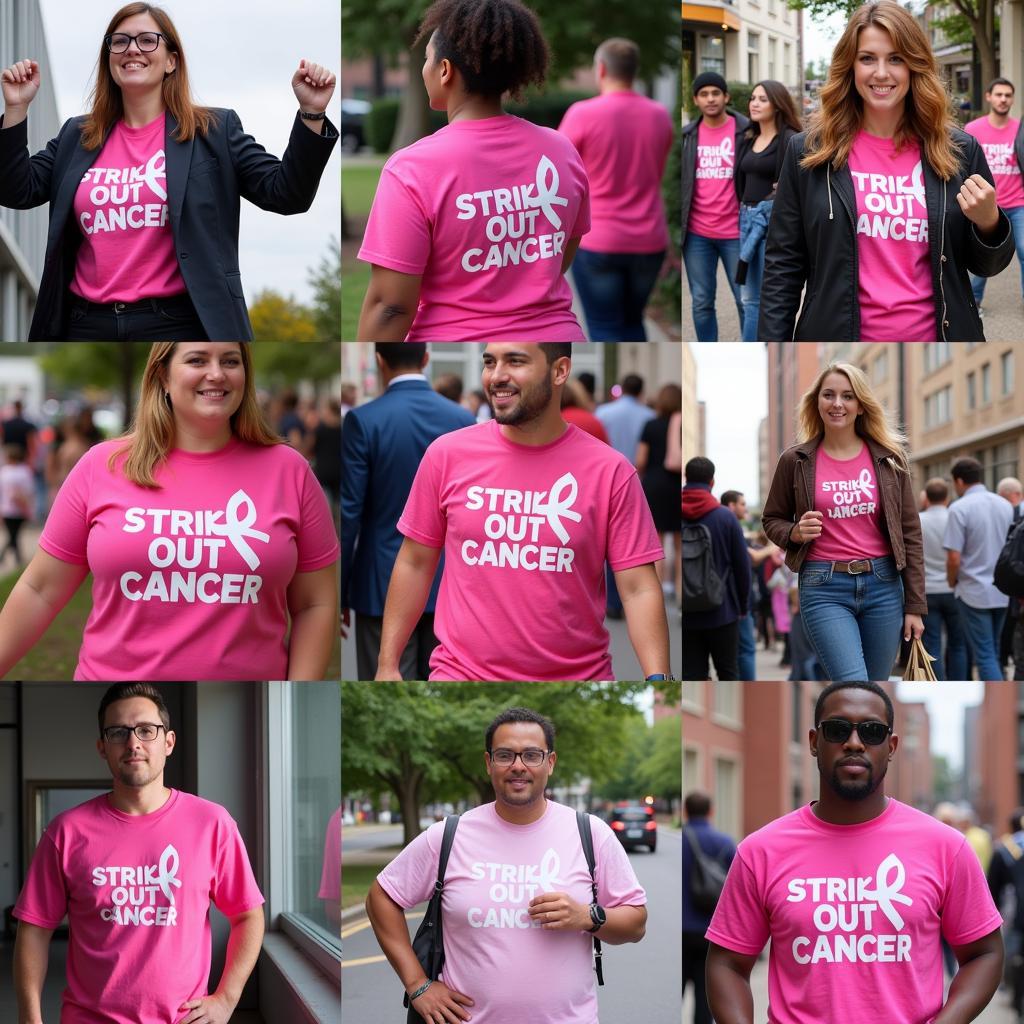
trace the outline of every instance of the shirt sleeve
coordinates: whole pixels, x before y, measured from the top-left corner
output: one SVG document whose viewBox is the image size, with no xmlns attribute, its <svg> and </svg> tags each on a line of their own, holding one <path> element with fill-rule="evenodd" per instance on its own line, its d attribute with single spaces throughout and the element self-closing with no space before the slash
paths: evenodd
<svg viewBox="0 0 1024 1024">
<path fill-rule="evenodd" d="M 567 109 L 557 130 L 572 142 L 578 153 L 582 156 L 584 135 L 582 119 L 578 116 L 578 104 L 573 104 Z"/>
<path fill-rule="evenodd" d="M 408 909 L 428 899 L 433 891 L 437 876 L 441 839 L 445 823 L 439 822 L 422 832 L 391 861 L 377 876 L 377 881 L 390 898 L 402 908 Z"/>
<path fill-rule="evenodd" d="M 964 547 L 965 535 L 964 525 L 955 510 L 951 507 L 947 520 L 943 541 L 943 548 L 961 553 Z"/>
<path fill-rule="evenodd" d="M 769 920 L 755 876 L 741 855 L 737 853 L 727 874 L 724 888 L 705 936 L 709 940 L 725 948 L 747 955 L 756 955 L 763 949 L 770 936 Z"/>
<path fill-rule="evenodd" d="M 595 874 L 600 904 L 606 908 L 625 906 L 646 906 L 646 893 L 639 882 L 622 845 L 605 822 L 591 816 L 590 821 L 595 850 Z"/>
<path fill-rule="evenodd" d="M 25 884 L 18 898 L 13 914 L 18 919 L 45 929 L 56 929 L 67 913 L 69 898 L 62 865 L 62 858 L 54 838 L 47 830 L 41 838 L 31 862 Z"/>
<path fill-rule="evenodd" d="M 569 239 L 580 238 L 590 230 L 591 224 L 589 189 L 589 180 L 581 163 L 581 174 L 583 189 L 579 208 L 574 226 L 569 235 Z"/>
<path fill-rule="evenodd" d="M 338 560 L 340 553 L 340 548 L 327 499 L 309 466 L 305 464 L 302 468 L 301 509 L 300 527 L 297 539 L 298 560 L 297 571 L 307 572 L 322 568 Z"/>
<path fill-rule="evenodd" d="M 426 268 L 431 249 L 432 235 L 430 219 L 423 205 L 409 183 L 403 181 L 394 168 L 387 164 L 381 175 L 358 256 L 360 260 L 400 272 L 415 275 L 421 275 Z"/>
<path fill-rule="evenodd" d="M 646 497 L 635 470 L 630 467 L 628 476 L 613 495 L 610 502 L 606 558 L 613 570 L 621 570 L 654 562 L 664 557 L 664 552 L 657 533 Z"/>
<path fill-rule="evenodd" d="M 88 452 L 75 464 L 58 491 L 39 540 L 39 546 L 47 553 L 65 562 L 80 565 L 87 565 L 87 545 L 89 530 L 89 506 L 92 477 L 92 465 L 96 457 L 93 450 Z"/>
<path fill-rule="evenodd" d="M 993 900 L 979 860 L 970 845 L 964 840 L 959 847 L 941 914 L 942 935 L 951 946 L 962 945 L 975 941 L 1001 927 L 1002 918 Z"/>
<path fill-rule="evenodd" d="M 416 473 L 405 507 L 397 525 L 398 531 L 405 536 L 419 543 L 436 548 L 444 547 L 447 528 L 447 521 L 440 499 L 440 479 L 441 475 L 440 460 L 432 444 L 424 454 Z"/>
<path fill-rule="evenodd" d="M 224 915 L 230 917 L 262 905 L 264 898 L 257 885 L 245 847 L 235 822 L 229 819 L 218 826 L 217 858 L 211 896 L 214 903 Z"/>
</svg>

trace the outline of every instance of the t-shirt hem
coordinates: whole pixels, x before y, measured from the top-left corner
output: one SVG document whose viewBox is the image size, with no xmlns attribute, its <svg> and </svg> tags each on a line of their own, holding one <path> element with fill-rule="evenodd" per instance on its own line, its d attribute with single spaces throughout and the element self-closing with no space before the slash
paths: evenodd
<svg viewBox="0 0 1024 1024">
<path fill-rule="evenodd" d="M 313 559 L 298 563 L 296 567 L 296 572 L 309 572 L 318 570 L 334 563 L 340 558 L 340 547 L 335 547 L 332 553 Z"/>
<path fill-rule="evenodd" d="M 266 901 L 262 896 L 258 901 L 248 901 L 244 902 L 237 907 L 222 907 L 217 904 L 217 909 L 226 917 L 232 917 L 263 906 Z"/>
<path fill-rule="evenodd" d="M 952 945 L 964 945 L 975 941 L 1002 927 L 1003 921 L 1002 916 L 995 912 L 987 921 L 984 925 L 975 928 L 967 932 L 962 936 L 953 936 L 947 937 L 947 941 Z"/>
<path fill-rule="evenodd" d="M 416 905 L 415 903 L 410 903 L 402 896 L 398 892 L 390 880 L 385 877 L 383 871 L 377 875 L 377 882 L 389 897 L 402 908 L 407 910 Z"/>
<path fill-rule="evenodd" d="M 88 565 L 87 558 L 77 556 L 55 544 L 44 535 L 39 538 L 38 544 L 46 553 L 62 561 L 76 565 Z"/>
<path fill-rule="evenodd" d="M 435 538 L 424 533 L 409 525 L 402 520 L 396 525 L 400 533 L 412 540 L 430 547 L 440 549 L 444 547 L 444 540 Z"/>
<path fill-rule="evenodd" d="M 380 266 L 400 272 L 418 276 L 423 274 L 426 269 L 425 265 L 420 266 L 365 248 L 361 248 L 356 257 L 361 261 Z"/>
<path fill-rule="evenodd" d="M 665 557 L 664 550 L 660 548 L 656 549 L 650 549 L 644 553 L 631 556 L 613 561 L 609 560 L 609 564 L 613 570 L 623 570 L 654 562 Z"/>
<path fill-rule="evenodd" d="M 51 930 L 57 929 L 63 919 L 63 917 L 55 922 L 49 919 L 44 918 L 29 911 L 15 907 L 11 914 L 17 919 L 29 924 Z"/>
<path fill-rule="evenodd" d="M 764 944 L 757 945 L 741 942 L 720 934 L 709 928 L 705 934 L 705 938 L 729 950 L 747 955 L 756 955 L 760 953 L 763 948 Z"/>
</svg>

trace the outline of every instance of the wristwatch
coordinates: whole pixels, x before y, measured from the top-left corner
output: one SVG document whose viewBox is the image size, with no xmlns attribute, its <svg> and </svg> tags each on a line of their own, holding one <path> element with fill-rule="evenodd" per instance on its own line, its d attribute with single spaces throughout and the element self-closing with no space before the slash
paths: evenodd
<svg viewBox="0 0 1024 1024">
<path fill-rule="evenodd" d="M 606 913 L 603 907 L 596 903 L 592 903 L 589 908 L 590 915 L 593 925 L 588 931 L 595 932 L 606 924 Z"/>
<path fill-rule="evenodd" d="M 318 113 L 305 112 L 300 109 L 299 113 L 300 119 L 311 121 L 320 121 L 326 119 L 326 111 L 316 112 Z"/>
<path fill-rule="evenodd" d="M 657 673 L 645 677 L 645 681 L 674 681 L 674 678 L 671 674 Z"/>
</svg>

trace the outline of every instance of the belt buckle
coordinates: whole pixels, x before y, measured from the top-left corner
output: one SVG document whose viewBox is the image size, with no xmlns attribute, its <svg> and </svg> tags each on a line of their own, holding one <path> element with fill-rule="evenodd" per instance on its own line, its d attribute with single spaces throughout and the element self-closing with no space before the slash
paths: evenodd
<svg viewBox="0 0 1024 1024">
<path fill-rule="evenodd" d="M 848 563 L 848 572 L 852 575 L 858 575 L 870 571 L 871 565 L 869 559 L 863 559 Z M 856 566 L 860 566 L 862 568 L 853 568 Z"/>
</svg>

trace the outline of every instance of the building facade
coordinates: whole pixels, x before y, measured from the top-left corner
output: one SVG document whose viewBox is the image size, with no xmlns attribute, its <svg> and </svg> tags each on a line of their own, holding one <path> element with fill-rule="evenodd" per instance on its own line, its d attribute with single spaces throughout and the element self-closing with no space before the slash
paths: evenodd
<svg viewBox="0 0 1024 1024">
<path fill-rule="evenodd" d="M 1024 804 L 1024 689 L 1019 682 L 986 682 L 983 700 L 977 713 L 965 720 L 965 750 L 971 754 L 964 767 L 969 788 L 968 799 L 978 815 L 979 823 L 990 826 L 996 836 L 1005 833 L 1010 813 Z"/>
</svg>

